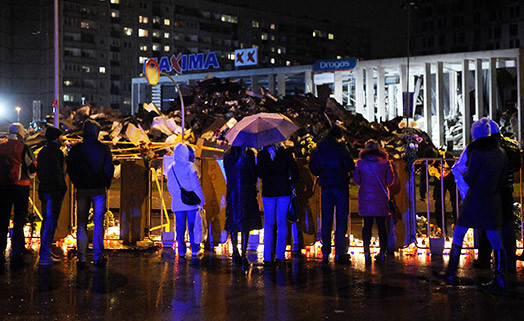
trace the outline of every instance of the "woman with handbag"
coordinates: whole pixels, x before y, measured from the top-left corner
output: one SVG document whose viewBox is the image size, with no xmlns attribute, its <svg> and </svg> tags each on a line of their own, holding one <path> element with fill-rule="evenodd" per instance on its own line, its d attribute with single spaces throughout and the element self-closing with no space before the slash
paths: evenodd
<svg viewBox="0 0 524 321">
<path fill-rule="evenodd" d="M 274 246 L 276 237 L 276 265 L 280 268 L 285 267 L 285 253 L 287 234 L 287 214 L 291 199 L 292 191 L 292 187 L 298 180 L 298 168 L 295 160 L 290 150 L 286 149 L 280 144 L 265 147 L 258 153 L 257 160 L 257 172 L 262 181 L 262 192 L 264 212 L 264 266 L 271 266 L 273 262 Z M 275 229 L 277 233 L 275 237 Z"/>
<path fill-rule="evenodd" d="M 226 213 L 225 230 L 229 232 L 233 247 L 233 261 L 236 263 L 241 263 L 244 270 L 249 267 L 249 262 L 247 258 L 247 248 L 249 237 L 249 231 L 262 228 L 259 207 L 257 199 L 257 186 L 258 178 L 256 172 L 256 164 L 254 152 L 251 149 L 233 146 L 224 156 L 224 167 L 226 175 L 227 190 L 226 197 Z M 242 255 L 238 250 L 238 233 L 242 232 Z"/>
<path fill-rule="evenodd" d="M 389 194 L 388 187 L 392 185 L 394 181 L 394 173 L 387 154 L 384 150 L 380 149 L 377 142 L 373 140 L 367 140 L 365 147 L 360 153 L 353 175 L 355 184 L 360 187 L 358 198 L 358 214 L 364 218 L 364 224 L 362 232 L 363 236 L 365 259 L 367 264 L 371 264 L 370 248 L 373 220 L 375 218 L 378 227 L 380 244 L 380 252 L 375 257 L 375 259 L 384 261 L 387 248 L 387 235 L 385 223 L 386 216 L 390 215 Z"/>
<path fill-rule="evenodd" d="M 176 238 L 178 245 L 178 256 L 184 258 L 186 253 L 185 233 L 187 224 L 191 244 L 191 248 L 193 256 L 198 255 L 200 248 L 200 244 L 194 242 L 194 236 L 193 231 L 198 208 L 204 204 L 204 196 L 194 163 L 194 154 L 191 147 L 183 143 L 178 143 L 174 149 L 174 162 L 168 167 L 167 174 L 167 186 L 172 198 L 171 206 L 176 218 Z"/>
</svg>

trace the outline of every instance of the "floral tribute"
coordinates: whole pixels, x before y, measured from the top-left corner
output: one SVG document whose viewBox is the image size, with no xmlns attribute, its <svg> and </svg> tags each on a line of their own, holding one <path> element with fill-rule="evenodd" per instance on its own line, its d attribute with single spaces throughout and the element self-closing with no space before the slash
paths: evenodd
<svg viewBox="0 0 524 321">
<path fill-rule="evenodd" d="M 423 138 L 417 134 L 417 129 L 415 128 L 417 125 L 416 121 L 410 121 L 408 127 L 408 123 L 403 119 L 398 126 L 402 131 L 402 138 L 405 143 L 404 146 L 404 154 L 403 158 L 406 162 L 406 172 L 413 172 L 413 165 L 418 159 L 417 153 L 419 145 L 423 140 Z"/>
</svg>

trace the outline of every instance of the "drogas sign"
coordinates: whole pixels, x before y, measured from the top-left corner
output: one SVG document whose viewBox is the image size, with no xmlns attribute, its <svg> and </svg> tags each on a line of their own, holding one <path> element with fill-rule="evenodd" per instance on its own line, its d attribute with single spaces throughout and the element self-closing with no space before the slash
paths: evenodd
<svg viewBox="0 0 524 321">
<path fill-rule="evenodd" d="M 313 71 L 316 72 L 330 71 L 345 70 L 351 70 L 356 67 L 357 59 L 355 58 L 342 58 L 344 59 L 321 60 L 316 61 L 313 65 Z"/>
</svg>

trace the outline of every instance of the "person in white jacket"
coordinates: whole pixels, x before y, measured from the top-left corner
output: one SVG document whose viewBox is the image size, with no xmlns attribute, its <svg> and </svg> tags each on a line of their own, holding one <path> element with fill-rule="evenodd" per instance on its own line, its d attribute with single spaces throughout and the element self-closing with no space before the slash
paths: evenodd
<svg viewBox="0 0 524 321">
<path fill-rule="evenodd" d="M 174 147 L 174 162 L 168 167 L 167 174 L 167 186 L 172 198 L 171 208 L 174 213 L 176 218 L 176 238 L 178 245 L 178 255 L 183 258 L 186 253 L 186 245 L 185 241 L 186 223 L 189 230 L 189 235 L 191 244 L 191 248 L 193 256 L 198 255 L 200 248 L 200 244 L 195 244 L 193 231 L 198 208 L 204 204 L 204 196 L 194 163 L 194 154 L 187 145 L 180 143 Z M 189 205 L 182 203 L 180 186 L 181 187 L 188 191 L 194 191 L 200 199 L 201 203 L 197 205 Z"/>
</svg>

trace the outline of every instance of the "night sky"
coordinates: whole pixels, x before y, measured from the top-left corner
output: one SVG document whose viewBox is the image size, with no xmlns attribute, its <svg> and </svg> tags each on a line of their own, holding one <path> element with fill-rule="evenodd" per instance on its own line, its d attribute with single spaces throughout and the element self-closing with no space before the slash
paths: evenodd
<svg viewBox="0 0 524 321">
<path fill-rule="evenodd" d="M 266 0 L 260 1 L 232 0 L 220 1 L 247 7 L 264 8 L 289 14 L 301 16 L 309 16 L 333 21 L 337 23 L 365 28 L 371 31 L 371 58 L 397 57 L 406 55 L 407 11 L 401 8 L 401 4 L 407 2 L 403 0 L 322 0 Z"/>
</svg>

